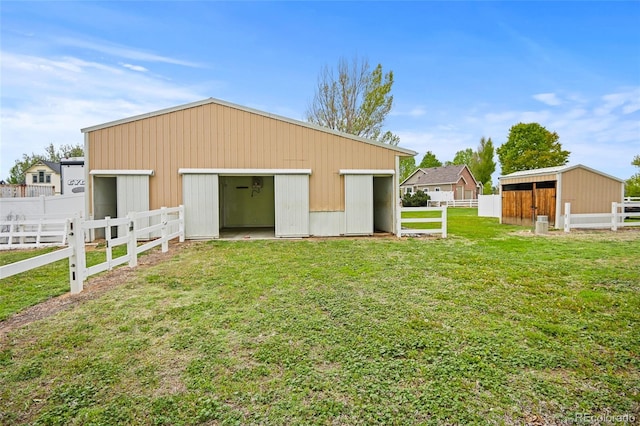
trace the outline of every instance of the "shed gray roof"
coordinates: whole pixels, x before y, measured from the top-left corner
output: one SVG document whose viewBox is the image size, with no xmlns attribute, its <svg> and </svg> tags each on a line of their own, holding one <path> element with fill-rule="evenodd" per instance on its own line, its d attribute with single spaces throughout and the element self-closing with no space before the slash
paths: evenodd
<svg viewBox="0 0 640 426">
<path fill-rule="evenodd" d="M 513 173 L 501 176 L 498 179 L 522 177 L 529 177 L 550 174 L 559 173 L 563 173 L 577 168 L 581 168 L 592 172 L 609 178 L 621 182 L 625 182 L 624 180 L 607 174 L 589 167 L 580 164 L 574 165 L 568 165 L 551 167 L 528 170 L 513 172 Z"/>
<path fill-rule="evenodd" d="M 418 185 L 454 184 L 458 182 L 465 165 L 449 165 L 447 166 L 443 166 L 431 168 L 420 168 L 413 172 L 401 185 L 407 184 Z"/>
</svg>

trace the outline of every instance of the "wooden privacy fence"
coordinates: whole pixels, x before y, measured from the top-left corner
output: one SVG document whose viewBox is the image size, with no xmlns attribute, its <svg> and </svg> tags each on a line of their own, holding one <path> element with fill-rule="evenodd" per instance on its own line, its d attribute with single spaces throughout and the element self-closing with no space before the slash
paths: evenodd
<svg viewBox="0 0 640 426">
<path fill-rule="evenodd" d="M 617 228 L 626 227 L 640 226 L 640 220 L 630 221 L 624 221 L 627 219 L 640 219 L 640 202 L 629 202 L 621 203 L 613 202 L 610 213 L 572 214 L 571 211 L 571 203 L 565 203 L 564 226 L 564 232 L 569 232 L 573 229 L 583 228 L 594 229 L 610 229 L 617 232 Z"/>
<path fill-rule="evenodd" d="M 0 267 L 0 279 L 9 277 L 65 258 L 69 258 L 69 275 L 71 294 L 82 292 L 85 280 L 90 276 L 108 270 L 118 265 L 126 263 L 131 267 L 137 266 L 137 255 L 161 244 L 163 253 L 168 251 L 168 241 L 178 237 L 180 242 L 184 242 L 184 206 L 171 208 L 165 208 L 144 212 L 134 212 L 123 218 L 109 218 L 87 221 L 77 218 L 67 219 L 67 237 L 68 247 L 54 252 L 42 255 Z M 86 267 L 85 233 L 99 228 L 104 228 L 106 249 L 106 261 L 90 267 Z M 138 239 L 142 236 L 147 236 L 155 232 L 160 232 L 161 237 L 138 246 Z M 121 245 L 127 245 L 127 254 L 113 259 L 113 248 Z M 159 223 L 153 225 L 140 227 L 141 219 L 147 219 L 159 218 Z M 125 230 L 124 235 L 112 238 L 112 228 L 117 226 L 119 230 Z"/>
<path fill-rule="evenodd" d="M 447 206 L 441 207 L 401 207 L 398 222 L 397 233 L 398 237 L 417 234 L 440 234 L 443 238 L 447 238 Z M 418 223 L 425 224 L 434 223 L 438 223 L 441 225 L 436 228 L 411 228 L 403 224 Z M 435 212 L 439 213 L 438 217 L 403 217 L 403 213 L 423 213 L 427 212 L 426 216 L 431 216 L 430 212 Z"/>
</svg>

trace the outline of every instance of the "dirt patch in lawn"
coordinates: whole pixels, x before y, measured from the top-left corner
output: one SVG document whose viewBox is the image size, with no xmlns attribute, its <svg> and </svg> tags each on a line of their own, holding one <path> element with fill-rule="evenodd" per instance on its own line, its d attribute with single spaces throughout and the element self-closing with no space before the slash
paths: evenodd
<svg viewBox="0 0 640 426">
<path fill-rule="evenodd" d="M 138 258 L 138 267 L 132 268 L 125 266 L 117 268 L 109 272 L 90 278 L 86 281 L 82 292 L 74 295 L 68 293 L 55 297 L 18 313 L 0 322 L 0 340 L 4 339 L 8 333 L 16 329 L 53 315 L 61 311 L 69 309 L 84 302 L 98 298 L 108 291 L 116 287 L 127 283 L 134 278 L 137 268 L 152 266 L 170 258 L 193 243 L 189 242 L 182 243 L 170 242 L 169 251 L 165 254 L 158 248 L 153 250 Z"/>
</svg>

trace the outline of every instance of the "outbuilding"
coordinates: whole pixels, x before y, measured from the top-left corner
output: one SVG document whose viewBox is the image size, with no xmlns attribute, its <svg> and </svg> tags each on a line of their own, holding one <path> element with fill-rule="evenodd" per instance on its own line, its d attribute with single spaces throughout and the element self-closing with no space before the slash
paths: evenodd
<svg viewBox="0 0 640 426">
<path fill-rule="evenodd" d="M 612 202 L 623 202 L 625 181 L 583 165 L 577 164 L 515 172 L 499 178 L 502 210 L 501 223 L 532 226 L 540 215 L 548 216 L 549 226 L 561 227 L 565 203 L 571 203 L 571 212 L 575 214 L 601 213 L 610 212 Z"/>
<path fill-rule="evenodd" d="M 210 98 L 205 100 L 81 129 L 84 134 L 87 183 L 87 210 L 96 220 L 107 216 L 121 217 L 132 211 L 140 211 L 181 204 L 185 205 L 185 230 L 187 238 L 218 238 L 225 229 L 265 228 L 277 237 L 369 235 L 377 231 L 394 233 L 398 210 L 398 166 L 400 157 L 413 156 L 415 152 L 227 102 Z"/>
</svg>

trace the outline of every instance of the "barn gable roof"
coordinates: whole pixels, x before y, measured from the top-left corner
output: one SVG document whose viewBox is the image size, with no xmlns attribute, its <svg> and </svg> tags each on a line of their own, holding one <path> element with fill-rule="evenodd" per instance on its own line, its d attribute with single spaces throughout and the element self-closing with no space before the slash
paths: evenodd
<svg viewBox="0 0 640 426">
<path fill-rule="evenodd" d="M 413 156 L 417 154 L 415 151 L 383 143 L 373 140 L 341 132 L 313 124 L 262 111 L 214 98 L 209 98 L 203 100 L 177 106 L 155 111 L 105 123 L 81 129 L 81 133 L 87 133 L 118 125 L 140 120 L 170 113 L 209 104 L 215 104 L 232 108 L 259 115 L 288 123 L 305 127 L 331 134 L 355 140 L 361 142 L 389 149 L 405 155 L 401 156 Z"/>
<path fill-rule="evenodd" d="M 605 173 L 580 164 L 574 165 L 567 165 L 536 169 L 513 172 L 513 173 L 501 176 L 497 179 L 504 179 L 524 177 L 531 177 L 550 174 L 559 173 L 564 173 L 574 169 L 581 168 L 608 178 L 624 183 L 625 181 L 622 179 L 609 175 Z"/>
<path fill-rule="evenodd" d="M 406 179 L 400 185 L 408 184 L 417 185 L 454 184 L 458 182 L 464 169 L 469 167 L 465 165 L 447 165 L 449 166 L 444 166 L 429 168 L 418 168 Z M 469 169 L 469 173 L 477 185 L 477 181 Z"/>
</svg>

